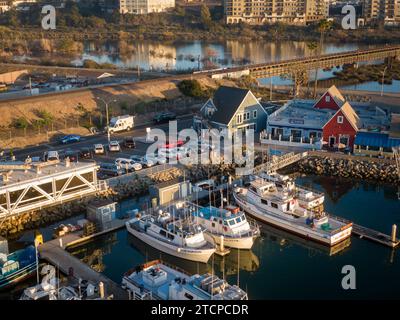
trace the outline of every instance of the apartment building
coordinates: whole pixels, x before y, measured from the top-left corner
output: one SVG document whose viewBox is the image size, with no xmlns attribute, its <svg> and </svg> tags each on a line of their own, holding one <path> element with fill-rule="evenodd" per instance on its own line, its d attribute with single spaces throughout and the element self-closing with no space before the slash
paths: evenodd
<svg viewBox="0 0 400 320">
<path fill-rule="evenodd" d="M 260 24 L 281 22 L 291 24 L 304 24 L 326 18 L 328 13 L 327 8 L 328 4 L 326 0 L 224 0 L 224 10 L 226 23 L 230 24 L 243 22 L 253 24 Z"/>
<path fill-rule="evenodd" d="M 363 7 L 363 14 L 365 19 L 367 23 L 383 21 L 387 25 L 396 24 L 400 24 L 400 0 L 364 0 Z"/>
<path fill-rule="evenodd" d="M 146 14 L 159 12 L 163 12 L 167 10 L 175 7 L 175 0 L 119 0 L 119 9 L 120 13 L 125 14 L 127 13 L 132 14 Z"/>
</svg>

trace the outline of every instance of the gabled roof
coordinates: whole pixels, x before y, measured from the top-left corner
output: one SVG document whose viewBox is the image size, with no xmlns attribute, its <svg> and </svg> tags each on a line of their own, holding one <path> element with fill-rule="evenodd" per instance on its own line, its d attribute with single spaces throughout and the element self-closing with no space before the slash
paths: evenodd
<svg viewBox="0 0 400 320">
<path fill-rule="evenodd" d="M 210 120 L 216 122 L 223 124 L 228 124 L 243 101 L 247 95 L 251 90 L 232 87 L 222 86 L 217 89 L 212 99 L 213 103 L 217 110 L 211 116 Z"/>
<path fill-rule="evenodd" d="M 326 94 L 329 94 L 334 100 L 338 106 L 340 108 L 343 104 L 345 102 L 345 98 L 343 96 L 340 92 L 335 85 L 332 85 L 320 98 L 315 104 L 316 105 L 320 102 L 322 98 L 326 96 Z"/>
<path fill-rule="evenodd" d="M 336 116 L 340 111 L 343 114 L 355 130 L 357 131 L 359 130 L 360 122 L 360 118 L 348 102 L 345 102 L 339 110 L 330 118 L 328 122 L 327 121 L 323 127 L 324 128 L 332 119 L 336 118 Z"/>
</svg>

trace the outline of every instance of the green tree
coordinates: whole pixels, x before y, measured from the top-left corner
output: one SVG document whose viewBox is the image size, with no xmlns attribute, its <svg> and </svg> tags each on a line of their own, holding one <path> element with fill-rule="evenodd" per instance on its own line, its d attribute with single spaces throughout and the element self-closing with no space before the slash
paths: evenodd
<svg viewBox="0 0 400 320">
<path fill-rule="evenodd" d="M 318 56 L 320 57 L 322 53 L 323 44 L 324 40 L 324 36 L 327 31 L 331 29 L 333 24 L 332 22 L 325 19 L 322 19 L 318 24 L 317 29 L 320 34 L 320 40 L 319 45 Z M 318 77 L 318 67 L 315 72 L 314 87 L 314 91 L 313 95 L 315 99 L 316 96 L 317 85 Z"/>
<path fill-rule="evenodd" d="M 318 47 L 318 43 L 314 41 L 310 41 L 306 43 L 307 48 L 311 51 L 312 55 L 315 55 L 316 51 Z M 309 86 L 310 84 L 309 77 L 307 77 L 308 81 L 307 79 L 307 93 L 309 90 Z"/>
</svg>

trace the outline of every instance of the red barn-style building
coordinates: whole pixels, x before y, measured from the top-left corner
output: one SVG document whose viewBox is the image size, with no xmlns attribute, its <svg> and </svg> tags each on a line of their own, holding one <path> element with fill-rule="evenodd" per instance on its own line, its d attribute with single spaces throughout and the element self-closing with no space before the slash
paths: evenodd
<svg viewBox="0 0 400 320">
<path fill-rule="evenodd" d="M 335 113 L 323 127 L 323 141 L 325 141 L 329 147 L 333 148 L 334 147 L 343 148 L 348 147 L 352 149 L 354 145 L 355 137 L 358 131 L 359 118 L 356 113 L 353 109 L 348 102 L 345 102 L 341 108 Z"/>
<path fill-rule="evenodd" d="M 342 149 L 353 150 L 356 136 L 360 132 L 368 131 L 379 132 L 387 130 L 390 116 L 386 111 L 379 107 L 368 103 L 355 102 L 350 105 L 336 87 L 332 86 L 317 101 L 303 100 L 292 100 L 276 111 L 268 116 L 265 135 L 269 141 L 278 140 L 275 144 L 287 145 L 288 143 L 298 143 L 311 145 L 312 147 L 320 148 L 324 146 L 330 149 Z"/>
<path fill-rule="evenodd" d="M 344 104 L 346 100 L 345 99 L 336 87 L 334 85 L 329 88 L 327 92 L 324 93 L 316 103 L 315 102 L 314 108 L 319 109 L 327 109 L 336 110 L 340 109 L 343 104 Z"/>
</svg>

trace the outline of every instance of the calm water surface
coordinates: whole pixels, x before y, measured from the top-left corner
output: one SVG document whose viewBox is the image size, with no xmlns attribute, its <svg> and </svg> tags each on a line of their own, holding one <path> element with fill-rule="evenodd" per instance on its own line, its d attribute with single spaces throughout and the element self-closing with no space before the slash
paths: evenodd
<svg viewBox="0 0 400 320">
<path fill-rule="evenodd" d="M 338 248 L 329 249 L 270 227 L 262 226 L 262 236 L 256 242 L 251 251 L 243 251 L 232 250 L 230 254 L 224 258 L 214 256 L 207 265 L 184 261 L 160 253 L 128 234 L 123 230 L 106 235 L 96 240 L 71 250 L 74 255 L 83 260 L 97 270 L 102 272 L 115 281 L 119 283 L 124 272 L 136 265 L 152 259 L 161 258 L 192 273 L 215 271 L 218 275 L 223 276 L 231 283 L 239 283 L 241 287 L 247 290 L 251 299 L 309 299 L 334 298 L 347 299 L 366 298 L 383 299 L 400 298 L 400 258 L 399 253 L 381 245 L 353 237 Z M 394 222 L 400 225 L 400 202 L 397 198 L 395 187 L 318 177 L 298 178 L 299 183 L 318 189 L 326 193 L 325 207 L 328 212 L 351 219 L 357 223 L 389 233 Z M 344 265 L 353 265 L 356 269 L 357 290 L 346 291 L 341 288 L 341 270 Z M 142 205 L 131 202 L 124 205 L 131 207 L 138 207 Z"/>
</svg>

